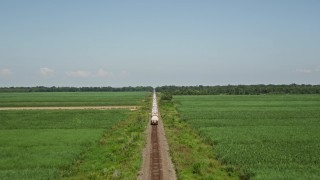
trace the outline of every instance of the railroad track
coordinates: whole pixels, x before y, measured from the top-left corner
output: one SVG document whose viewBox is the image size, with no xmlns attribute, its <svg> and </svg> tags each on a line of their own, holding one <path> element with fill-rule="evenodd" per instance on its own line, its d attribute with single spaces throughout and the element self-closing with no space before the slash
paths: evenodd
<svg viewBox="0 0 320 180">
<path fill-rule="evenodd" d="M 176 176 L 173 164 L 172 163 L 168 151 L 169 148 L 165 137 L 163 124 L 161 121 L 160 113 L 159 113 L 156 95 L 154 91 L 153 96 L 152 107 L 150 123 L 147 130 L 147 143 L 145 148 L 143 152 L 143 163 L 141 169 L 137 178 L 139 180 L 176 180 Z"/>
<path fill-rule="evenodd" d="M 152 126 L 151 139 L 151 156 L 150 160 L 151 160 L 150 164 L 151 168 L 150 166 L 151 173 L 150 171 L 151 176 L 151 180 L 159 180 L 163 179 L 163 177 L 161 165 L 161 158 L 159 142 L 158 131 L 158 126 Z"/>
</svg>

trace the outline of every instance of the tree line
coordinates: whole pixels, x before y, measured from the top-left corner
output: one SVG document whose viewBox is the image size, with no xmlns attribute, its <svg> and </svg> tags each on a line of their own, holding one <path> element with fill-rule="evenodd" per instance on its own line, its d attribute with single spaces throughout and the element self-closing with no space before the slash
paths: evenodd
<svg viewBox="0 0 320 180">
<path fill-rule="evenodd" d="M 168 93 L 174 95 L 218 95 L 222 94 L 231 95 L 248 95 L 271 94 L 320 94 L 320 85 L 307 85 L 303 84 L 299 85 L 298 84 L 282 85 L 266 85 L 260 84 L 262 85 L 236 85 L 214 86 L 201 86 L 203 85 L 195 86 L 167 86 L 157 87 L 156 90 L 158 92 Z"/>
<path fill-rule="evenodd" d="M 157 87 L 156 90 L 157 92 L 161 92 L 166 95 L 163 97 L 170 97 L 170 95 L 218 95 L 222 94 L 231 95 L 248 95 L 271 94 L 320 94 L 320 85 L 307 85 L 303 84 L 299 85 L 298 84 L 282 85 L 271 85 L 273 84 L 266 85 L 260 84 L 262 85 L 244 85 L 206 86 L 198 85 L 200 86 L 165 86 Z M 153 91 L 153 87 L 149 86 L 123 87 L 66 87 L 54 87 L 37 86 L 35 87 L 0 87 L 0 92 L 122 92 L 145 91 Z"/>
<path fill-rule="evenodd" d="M 48 87 L 42 86 L 38 86 L 36 87 L 0 87 L 0 92 L 125 92 L 144 91 L 152 91 L 154 87 L 148 86 L 144 86 L 130 87 L 132 86 L 126 87 L 78 87 L 54 87 L 56 86 Z"/>
</svg>

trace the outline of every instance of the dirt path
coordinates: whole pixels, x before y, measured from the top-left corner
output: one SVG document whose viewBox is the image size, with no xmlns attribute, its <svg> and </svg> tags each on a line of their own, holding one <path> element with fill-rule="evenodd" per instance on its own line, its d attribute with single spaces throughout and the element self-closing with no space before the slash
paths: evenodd
<svg viewBox="0 0 320 180">
<path fill-rule="evenodd" d="M 135 110 L 139 108 L 139 106 L 79 106 L 75 107 L 0 107 L 0 110 L 93 110 L 91 109 L 98 110 L 103 110 L 120 109 L 126 109 Z"/>
<path fill-rule="evenodd" d="M 169 148 L 166 139 L 162 119 L 160 118 L 158 125 L 154 126 L 148 125 L 147 132 L 147 143 L 145 148 L 143 152 L 143 162 L 138 178 L 140 180 L 151 180 L 155 179 L 172 180 L 176 180 L 176 175 L 175 170 L 173 164 L 169 155 Z M 157 140 L 153 139 L 157 137 Z"/>
</svg>

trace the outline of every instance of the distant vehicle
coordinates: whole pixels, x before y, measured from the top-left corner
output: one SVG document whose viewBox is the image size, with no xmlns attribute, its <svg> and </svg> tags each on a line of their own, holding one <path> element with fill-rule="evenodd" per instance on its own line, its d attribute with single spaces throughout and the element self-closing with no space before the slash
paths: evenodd
<svg viewBox="0 0 320 180">
<path fill-rule="evenodd" d="M 159 118 L 157 117 L 159 116 L 152 116 L 151 121 L 151 125 L 158 125 Z"/>
</svg>

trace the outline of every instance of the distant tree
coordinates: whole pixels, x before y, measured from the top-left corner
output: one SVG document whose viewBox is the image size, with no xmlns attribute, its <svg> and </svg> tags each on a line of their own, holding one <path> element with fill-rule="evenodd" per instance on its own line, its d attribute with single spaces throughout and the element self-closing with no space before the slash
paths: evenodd
<svg viewBox="0 0 320 180">
<path fill-rule="evenodd" d="M 148 86 L 128 87 L 121 87 L 117 88 L 113 87 L 56 87 L 54 86 L 50 87 L 38 86 L 36 87 L 0 87 L 0 92 L 114 92 L 143 91 L 150 91 L 150 93 L 153 89 L 152 87 Z"/>
<path fill-rule="evenodd" d="M 167 86 L 157 87 L 156 90 L 157 92 L 168 93 L 175 95 L 216 95 L 220 94 L 239 95 L 248 95 L 271 94 L 320 94 L 320 85 L 307 85 L 303 84 L 299 85 L 298 84 L 282 85 L 273 85 L 271 84 L 267 85 L 261 84 L 256 85 L 238 85 L 216 86 L 201 86 L 203 85 L 197 86 Z"/>
<path fill-rule="evenodd" d="M 161 99 L 159 100 L 171 101 L 172 99 L 173 98 L 171 93 L 167 92 L 163 92 L 161 95 Z"/>
</svg>

